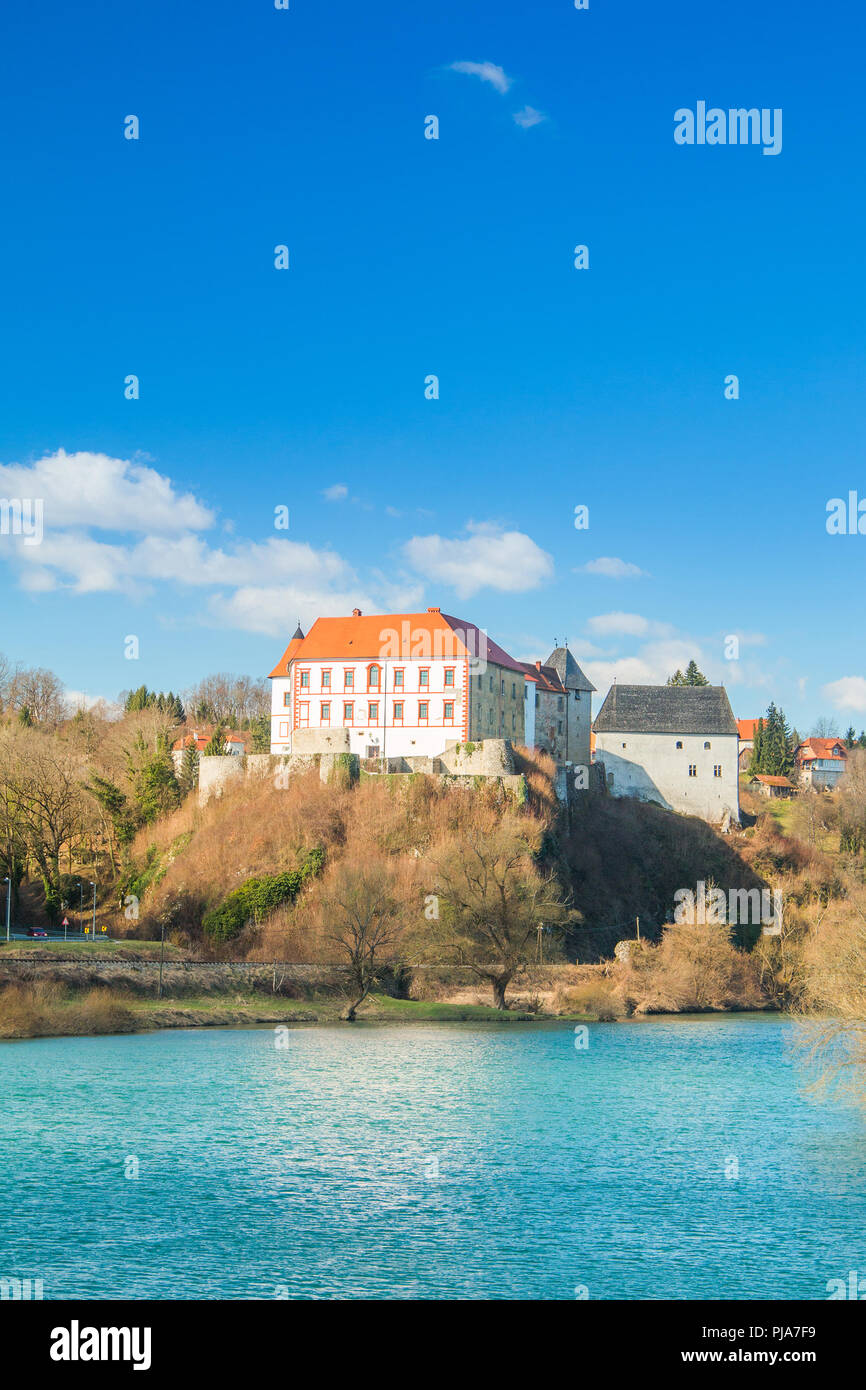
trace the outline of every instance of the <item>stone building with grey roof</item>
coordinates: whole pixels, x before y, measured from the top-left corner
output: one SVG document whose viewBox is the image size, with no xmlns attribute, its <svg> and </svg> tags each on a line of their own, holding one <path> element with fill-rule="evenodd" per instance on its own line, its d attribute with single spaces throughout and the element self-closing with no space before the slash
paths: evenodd
<svg viewBox="0 0 866 1390">
<path fill-rule="evenodd" d="M 724 686 L 646 686 L 613 684 L 593 724 L 596 762 L 603 764 L 608 790 L 614 795 L 654 801 L 671 810 L 702 817 L 713 823 L 739 820 L 738 727 Z"/>
<path fill-rule="evenodd" d="M 527 745 L 548 753 L 556 762 L 590 768 L 591 697 L 595 688 L 587 678 L 567 647 L 557 647 L 545 662 L 521 663 L 525 672 L 526 702 L 525 727 Z"/>
</svg>

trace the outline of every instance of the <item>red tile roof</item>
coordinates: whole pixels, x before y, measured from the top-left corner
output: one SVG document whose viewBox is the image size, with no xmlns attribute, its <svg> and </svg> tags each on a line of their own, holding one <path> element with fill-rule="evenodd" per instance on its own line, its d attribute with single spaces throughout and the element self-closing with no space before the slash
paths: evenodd
<svg viewBox="0 0 866 1390">
<path fill-rule="evenodd" d="M 793 789 L 793 785 L 788 778 L 780 775 L 755 774 L 750 780 L 757 781 L 763 784 L 773 786 L 781 786 L 788 787 Z"/>
<path fill-rule="evenodd" d="M 552 666 L 545 666 L 537 661 L 534 665 L 529 663 L 519 663 L 527 679 L 532 680 L 541 689 L 560 694 L 565 693 L 565 688 L 557 671 Z"/>
<path fill-rule="evenodd" d="M 796 756 L 799 762 L 807 762 L 816 759 L 834 759 L 840 761 L 847 759 L 847 753 L 843 741 L 838 738 L 825 738 L 811 737 L 799 745 Z"/>
<path fill-rule="evenodd" d="M 431 608 L 425 613 L 366 615 L 359 613 L 345 617 L 318 618 L 304 639 L 293 639 L 270 676 L 285 676 L 290 662 L 295 659 L 325 661 L 445 658 L 461 659 L 478 657 L 524 675 L 524 667 L 472 623 L 443 613 L 437 608 Z"/>
<path fill-rule="evenodd" d="M 758 722 L 757 718 L 751 719 L 737 719 L 738 733 L 740 741 L 754 741 L 756 726 Z"/>
</svg>

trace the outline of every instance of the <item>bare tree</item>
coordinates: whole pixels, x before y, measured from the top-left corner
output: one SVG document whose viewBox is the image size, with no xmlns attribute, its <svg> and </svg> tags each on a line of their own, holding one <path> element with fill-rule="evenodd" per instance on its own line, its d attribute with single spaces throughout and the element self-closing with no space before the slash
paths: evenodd
<svg viewBox="0 0 866 1390">
<path fill-rule="evenodd" d="M 562 927 L 572 916 L 555 881 L 538 872 L 524 828 L 505 818 L 490 832 L 473 830 L 433 860 L 434 885 L 438 914 L 425 934 L 428 950 L 462 965 L 491 985 L 497 1008 L 506 1008 L 506 991 L 515 974 L 530 961 L 540 927 Z"/>
<path fill-rule="evenodd" d="M 337 866 L 323 892 L 320 901 L 326 939 L 336 945 L 341 955 L 347 959 L 355 994 L 345 1016 L 348 1021 L 354 1021 L 359 1007 L 370 993 L 383 967 L 392 959 L 402 932 L 402 905 L 393 869 L 384 861 L 368 859 L 362 863 L 343 861 Z"/>
<path fill-rule="evenodd" d="M 67 705 L 63 684 L 53 672 L 44 668 L 16 668 L 7 679 L 7 703 L 10 709 L 21 712 L 26 711 L 31 721 L 37 723 L 59 723 L 67 714 Z"/>
</svg>

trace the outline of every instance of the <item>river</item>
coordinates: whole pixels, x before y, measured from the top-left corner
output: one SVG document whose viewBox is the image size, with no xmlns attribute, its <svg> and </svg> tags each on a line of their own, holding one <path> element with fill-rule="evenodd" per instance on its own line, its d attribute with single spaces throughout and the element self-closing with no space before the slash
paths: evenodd
<svg viewBox="0 0 866 1390">
<path fill-rule="evenodd" d="M 569 1024 L 425 1024 L 174 1031 L 127 1036 L 52 1039 L 0 1043 L 0 1277 L 43 1279 L 44 1298 L 253 1298 L 416 1297 L 588 1299 L 827 1298 L 827 1282 L 866 1269 L 866 1122 L 858 1113 L 805 1097 L 789 1045 L 794 1025 L 777 1016 L 715 1016 L 590 1025 L 585 1040 Z"/>
</svg>

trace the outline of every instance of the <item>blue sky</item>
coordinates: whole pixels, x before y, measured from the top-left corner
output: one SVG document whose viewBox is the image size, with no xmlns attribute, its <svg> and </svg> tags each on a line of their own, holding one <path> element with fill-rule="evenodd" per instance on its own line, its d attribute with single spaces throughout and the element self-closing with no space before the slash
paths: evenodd
<svg viewBox="0 0 866 1390">
<path fill-rule="evenodd" d="M 774 697 L 803 731 L 820 715 L 866 725 L 866 659 L 862 594 L 866 537 L 826 534 L 827 500 L 866 490 L 863 439 L 864 312 L 861 69 L 865 20 L 854 4 L 634 4 L 441 0 L 434 6 L 294 0 L 286 13 L 268 1 L 23 6 L 5 8 L 0 113 L 4 214 L 0 228 L 0 497 L 44 497 L 42 545 L 0 534 L 4 653 L 55 669 L 71 690 L 109 697 L 133 685 L 181 689 L 213 669 L 267 674 L 301 615 L 440 607 L 479 624 L 519 658 L 543 657 L 565 637 L 603 695 L 611 679 L 658 681 L 691 657 L 729 688 L 736 715 L 755 716 Z M 673 112 L 697 104 L 783 109 L 783 151 L 769 158 L 757 146 L 677 146 Z M 574 245 L 589 246 L 589 270 L 574 270 Z M 124 117 L 139 116 L 140 139 L 124 139 Z M 589 529 L 574 529 L 575 505 L 589 506 Z M 740 636 L 739 661 L 725 659 L 725 637 Z M 124 399 L 127 375 L 140 377 L 140 399 Z M 273 268 L 278 244 L 289 246 L 290 269 Z M 278 505 L 290 508 L 289 531 L 273 528 Z M 424 399 L 428 374 L 439 376 L 439 400 Z M 128 635 L 139 637 L 139 660 L 123 658 Z M 739 400 L 724 398 L 727 375 L 739 377 Z M 429 114 L 439 117 L 439 140 L 423 138 Z"/>
</svg>

